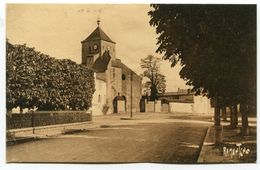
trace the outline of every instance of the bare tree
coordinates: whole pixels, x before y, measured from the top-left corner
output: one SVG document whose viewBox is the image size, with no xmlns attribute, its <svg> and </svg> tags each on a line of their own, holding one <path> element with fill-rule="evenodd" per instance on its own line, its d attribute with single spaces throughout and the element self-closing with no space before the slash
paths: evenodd
<svg viewBox="0 0 260 170">
<path fill-rule="evenodd" d="M 148 56 L 142 59 L 141 60 L 141 67 L 144 71 L 143 72 L 142 77 L 145 77 L 149 79 L 150 80 L 145 83 L 145 87 L 149 87 L 150 89 L 150 99 L 154 101 L 155 100 L 157 99 L 158 94 L 164 94 L 166 87 L 166 83 L 165 76 L 162 74 L 161 74 L 159 70 L 160 66 L 161 59 L 153 56 L 154 55 L 148 55 Z"/>
</svg>

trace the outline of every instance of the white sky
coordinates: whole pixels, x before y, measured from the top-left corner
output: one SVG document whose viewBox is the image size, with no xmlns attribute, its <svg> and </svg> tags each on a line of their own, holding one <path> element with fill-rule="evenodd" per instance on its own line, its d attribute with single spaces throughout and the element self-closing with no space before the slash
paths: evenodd
<svg viewBox="0 0 260 170">
<path fill-rule="evenodd" d="M 149 25 L 150 17 L 146 14 L 150 9 L 150 5 L 93 5 L 79 4 L 75 5 L 71 4 L 65 5 L 60 4 L 58 5 L 35 5 L 23 4 L 18 5 L 12 4 L 7 6 L 6 21 L 6 31 L 7 37 L 12 44 L 26 44 L 31 47 L 35 47 L 37 50 L 56 58 L 68 58 L 79 63 L 81 62 L 81 41 L 87 37 L 97 26 L 97 18 L 100 17 L 101 23 L 101 27 L 112 40 L 116 42 L 116 57 L 119 58 L 127 65 L 139 74 L 143 71 L 140 68 L 140 59 L 145 57 L 150 54 L 160 57 L 160 55 L 155 53 L 157 48 L 156 43 L 156 39 L 157 35 L 154 28 Z M 171 68 L 169 61 L 164 61 L 161 67 L 161 72 L 166 76 L 167 86 L 167 91 L 176 91 L 178 87 L 181 88 L 186 88 L 185 82 L 179 78 L 180 65 L 175 68 Z"/>
</svg>

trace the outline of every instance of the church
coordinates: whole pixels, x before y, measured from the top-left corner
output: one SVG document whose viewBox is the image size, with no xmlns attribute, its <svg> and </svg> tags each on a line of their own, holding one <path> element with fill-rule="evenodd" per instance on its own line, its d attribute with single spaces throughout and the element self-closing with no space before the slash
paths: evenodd
<svg viewBox="0 0 260 170">
<path fill-rule="evenodd" d="M 101 115 L 115 113 L 136 112 L 140 112 L 140 103 L 142 87 L 141 85 L 142 81 L 142 78 L 132 70 L 124 64 L 121 60 L 116 57 L 116 44 L 100 27 L 100 22 L 98 19 L 97 24 L 97 28 L 85 39 L 81 41 L 82 47 L 82 64 L 86 65 L 90 69 L 94 70 L 95 83 L 95 87 L 96 91 L 93 95 L 92 104 L 91 110 L 93 115 Z"/>
</svg>

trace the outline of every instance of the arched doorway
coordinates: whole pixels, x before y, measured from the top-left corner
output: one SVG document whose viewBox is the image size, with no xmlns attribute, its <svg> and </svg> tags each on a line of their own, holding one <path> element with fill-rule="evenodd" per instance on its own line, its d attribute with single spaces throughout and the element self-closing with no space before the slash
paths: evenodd
<svg viewBox="0 0 260 170">
<path fill-rule="evenodd" d="M 119 92 L 118 95 L 119 96 L 116 96 L 113 100 L 113 107 L 114 113 L 125 113 L 126 111 L 126 97 L 124 96 L 120 96 Z"/>
</svg>

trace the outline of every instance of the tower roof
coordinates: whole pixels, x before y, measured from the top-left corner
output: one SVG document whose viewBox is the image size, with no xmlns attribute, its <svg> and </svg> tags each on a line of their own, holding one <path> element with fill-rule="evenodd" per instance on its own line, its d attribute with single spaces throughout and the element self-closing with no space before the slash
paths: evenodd
<svg viewBox="0 0 260 170">
<path fill-rule="evenodd" d="M 111 40 L 107 34 L 98 26 L 86 39 L 82 41 L 82 43 L 87 41 L 98 40 L 102 40 L 107 41 L 112 43 L 116 43 L 115 42 Z"/>
</svg>

